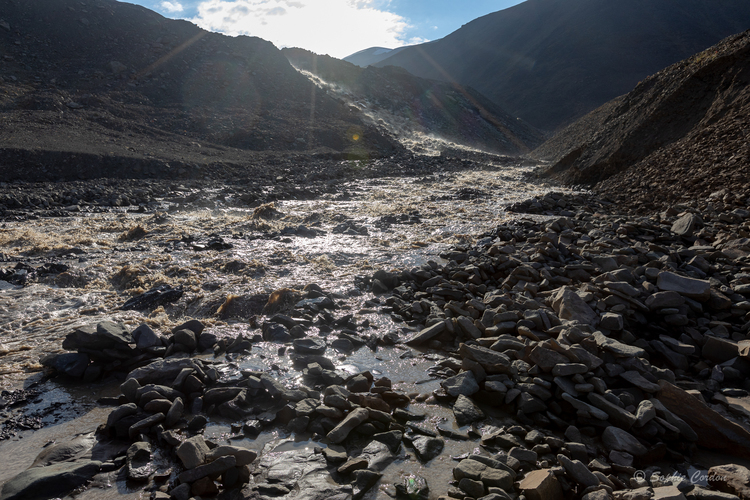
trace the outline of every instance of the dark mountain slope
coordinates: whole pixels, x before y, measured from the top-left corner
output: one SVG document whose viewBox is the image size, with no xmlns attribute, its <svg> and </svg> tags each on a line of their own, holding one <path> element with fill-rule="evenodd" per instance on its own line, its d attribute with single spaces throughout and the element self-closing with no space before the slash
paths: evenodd
<svg viewBox="0 0 750 500">
<path fill-rule="evenodd" d="M 380 68 L 370 67 L 364 69 L 353 64 L 327 56 L 320 56 L 302 49 L 283 49 L 284 53 L 295 67 L 315 75 L 331 86 L 331 90 L 362 109 L 371 119 L 397 135 L 417 138 L 426 136 L 457 143 L 496 153 L 517 155 L 528 152 L 542 141 L 541 133 L 511 117 L 498 106 L 474 90 L 453 84 L 415 77 L 403 69 L 395 67 Z"/>
<path fill-rule="evenodd" d="M 373 47 L 356 52 L 343 59 L 343 60 L 364 68 L 370 65 L 372 65 L 394 55 L 404 49 L 404 47 L 393 49 L 389 49 L 381 47 Z"/>
<path fill-rule="evenodd" d="M 537 150 L 534 155 L 555 161 L 547 174 L 572 183 L 599 183 L 596 187 L 624 205 L 636 205 L 642 209 L 693 199 L 699 199 L 723 189 L 746 197 L 750 191 L 750 30 L 728 38 L 717 45 L 690 58 L 671 66 L 641 82 L 632 92 L 606 105 L 568 127 Z"/>
<path fill-rule="evenodd" d="M 380 62 L 377 66 L 398 65 L 421 77 L 455 81 L 474 88 L 510 112 L 540 128 L 551 130 L 559 128 L 608 101 L 631 90 L 639 80 L 716 43 L 727 36 L 750 28 L 750 3 L 745 0 L 529 0 L 514 7 L 476 19 L 445 38 L 431 43 L 409 47 Z"/>
<path fill-rule="evenodd" d="M 248 161 L 248 152 L 288 151 L 339 152 L 371 156 L 391 153 L 396 144 L 363 122 L 361 114 L 323 93 L 290 66 L 286 58 L 269 42 L 253 37 L 233 38 L 207 32 L 190 23 L 166 19 L 142 7 L 110 0 L 0 0 L 0 109 L 3 119 L 0 125 L 1 162 L 17 166 L 54 158 L 44 152 L 92 154 L 104 163 L 130 165 L 135 161 L 181 164 L 204 163 L 217 160 Z M 352 129 L 357 131 L 359 141 L 352 140 Z"/>
</svg>

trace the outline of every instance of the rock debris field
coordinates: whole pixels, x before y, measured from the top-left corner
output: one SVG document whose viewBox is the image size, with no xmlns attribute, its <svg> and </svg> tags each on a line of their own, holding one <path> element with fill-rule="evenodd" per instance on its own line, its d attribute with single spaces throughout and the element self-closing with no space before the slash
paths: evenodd
<svg viewBox="0 0 750 500">
<path fill-rule="evenodd" d="M 750 431 L 750 199 L 726 192 L 648 216 L 630 217 L 590 195 L 553 192 L 508 207 L 518 216 L 419 266 L 406 269 L 385 268 L 361 277 L 356 283 L 368 308 L 390 318 L 397 327 L 380 336 L 364 336 L 362 323 L 339 308 L 348 298 L 315 285 L 277 290 L 267 299 L 252 335 L 220 339 L 200 320 L 190 318 L 164 332 L 144 324 L 133 329 L 114 321 L 96 321 L 70 330 L 62 345 L 64 351 L 41 359 L 49 374 L 87 384 L 123 373 L 117 393 L 98 401 L 112 410 L 96 431 L 44 448 L 32 466 L 4 483 L 1 500 L 64 497 L 76 491 L 86 499 L 88 482 L 123 481 L 142 498 L 187 500 L 191 498 L 373 498 L 517 500 L 606 499 L 733 499 L 750 497 Z M 337 353 L 363 348 L 396 350 L 437 361 L 423 377 L 439 381 L 439 388 L 428 392 L 402 391 L 387 377 L 368 371 L 352 373 L 337 369 Z M 289 380 L 227 361 L 252 355 L 256 343 L 269 342 L 290 362 L 296 377 Z M 315 444 L 273 453 L 243 445 L 271 429 Z M 18 414 L 34 388 L 2 392 L 4 417 Z M 420 471 L 394 480 L 387 467 L 407 462 L 420 463 Z M 226 421 L 230 430 L 222 440 L 205 433 L 211 421 Z M 450 462 L 450 475 L 431 474 L 430 464 L 442 460 Z M 471 452 L 444 457 L 456 442 L 468 443 Z M 449 413 L 447 422 L 433 418 L 442 408 Z M 307 335 L 314 326 L 322 335 Z"/>
</svg>

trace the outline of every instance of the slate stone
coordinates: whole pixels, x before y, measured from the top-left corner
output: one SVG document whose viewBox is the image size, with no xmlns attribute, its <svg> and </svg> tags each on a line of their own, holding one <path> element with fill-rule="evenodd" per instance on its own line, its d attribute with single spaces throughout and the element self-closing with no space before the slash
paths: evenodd
<svg viewBox="0 0 750 500">
<path fill-rule="evenodd" d="M 647 448 L 636 439 L 633 435 L 622 429 L 612 426 L 608 426 L 603 432 L 601 438 L 605 446 L 610 450 L 614 450 L 626 452 L 636 457 L 643 456 L 648 452 Z"/>
<path fill-rule="evenodd" d="M 378 433 L 373 435 L 373 439 L 380 442 L 384 443 L 389 449 L 393 453 L 397 453 L 400 447 L 403 436 L 403 432 L 397 430 L 393 430 L 388 432 Z"/>
<path fill-rule="evenodd" d="M 446 331 L 446 327 L 445 322 L 441 321 L 416 333 L 406 340 L 404 344 L 414 347 L 422 344 Z"/>
<path fill-rule="evenodd" d="M 144 350 L 148 348 L 162 345 L 161 339 L 146 323 L 142 324 L 132 332 L 132 336 L 136 343 L 136 347 L 139 349 Z"/>
<path fill-rule="evenodd" d="M 552 296 L 552 306 L 560 319 L 591 325 L 596 325 L 600 316 L 572 289 L 567 287 L 562 287 L 557 293 Z"/>
<path fill-rule="evenodd" d="M 439 438 L 424 436 L 419 436 L 411 440 L 411 444 L 414 448 L 417 456 L 424 464 L 428 462 L 442 453 L 445 443 L 443 439 Z"/>
<path fill-rule="evenodd" d="M 369 411 L 364 408 L 357 408 L 348 414 L 342 422 L 329 432 L 327 436 L 330 442 L 336 444 L 343 442 L 352 430 L 366 421 L 369 417 Z"/>
<path fill-rule="evenodd" d="M 703 280 L 682 276 L 668 271 L 664 271 L 658 274 L 657 283 L 657 287 L 663 291 L 673 291 L 690 298 L 703 302 L 710 300 L 710 281 Z"/>
<path fill-rule="evenodd" d="M 473 422 L 483 419 L 485 416 L 482 410 L 469 398 L 463 395 L 459 395 L 453 406 L 453 412 L 456 418 L 456 420 L 459 426 L 467 425 Z"/>
<path fill-rule="evenodd" d="M 128 479 L 135 481 L 144 482 L 148 480 L 151 475 L 155 472 L 154 468 L 150 466 L 151 458 L 151 444 L 144 442 L 136 442 L 129 447 L 126 454 L 127 473 Z"/>
<path fill-rule="evenodd" d="M 664 380 L 659 380 L 661 389 L 657 396 L 658 401 L 687 424 L 695 432 L 697 439 L 696 443 L 700 446 L 744 458 L 750 458 L 750 433 L 743 426 L 731 421 L 711 408 L 694 396 Z"/>
<path fill-rule="evenodd" d="M 456 397 L 460 395 L 470 396 L 478 392 L 480 388 L 472 371 L 466 371 L 442 381 L 441 385 L 450 396 Z"/>
<path fill-rule="evenodd" d="M 211 463 L 193 468 L 180 473 L 178 477 L 181 482 L 191 483 L 208 476 L 219 475 L 236 465 L 236 458 L 230 455 L 221 457 Z"/>
<path fill-rule="evenodd" d="M 567 473 L 573 480 L 581 485 L 585 488 L 599 485 L 599 478 L 591 472 L 585 464 L 578 460 L 571 460 L 560 453 L 557 457 L 558 461 L 563 467 Z"/>
<path fill-rule="evenodd" d="M 60 373 L 76 378 L 81 378 L 89 365 L 90 359 L 87 354 L 77 353 L 61 353 L 59 354 L 50 354 L 41 358 L 40 363 L 44 366 L 51 368 Z"/>
<path fill-rule="evenodd" d="M 519 488 L 528 500 L 563 500 L 563 494 L 562 489 L 554 473 L 549 469 L 533 470 L 526 474 L 519 484 Z"/>
<path fill-rule="evenodd" d="M 202 435 L 197 435 L 185 440 L 175 451 L 184 466 L 188 469 L 192 469 L 199 466 L 204 463 L 206 456 L 210 451 Z"/>
<path fill-rule="evenodd" d="M 57 497 L 64 497 L 73 490 L 85 484 L 99 472 L 101 465 L 101 461 L 81 460 L 73 462 L 62 462 L 43 467 L 33 467 L 22 472 L 6 482 L 3 486 L 0 495 L 1 500 L 46 500 Z"/>
</svg>

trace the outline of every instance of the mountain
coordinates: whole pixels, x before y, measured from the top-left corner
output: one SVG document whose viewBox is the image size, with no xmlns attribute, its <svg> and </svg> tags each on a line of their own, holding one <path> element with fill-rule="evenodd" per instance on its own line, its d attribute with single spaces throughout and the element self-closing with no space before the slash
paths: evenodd
<svg viewBox="0 0 750 500">
<path fill-rule="evenodd" d="M 399 66 L 420 77 L 456 82 L 474 88 L 512 114 L 543 130 L 556 130 L 612 99 L 629 91 L 643 78 L 716 43 L 727 36 L 750 28 L 750 1 L 741 0 L 528 0 L 519 5 L 478 18 L 442 39 L 426 44 L 411 46 L 377 63 L 381 67 L 392 65 Z"/>
<path fill-rule="evenodd" d="M 0 0 L 0 160 L 0 164 L 17 173 L 51 163 L 69 165 L 70 172 L 92 163 L 129 175 L 139 171 L 195 171 L 223 161 L 249 165 L 256 154 L 291 151 L 366 157 L 390 155 L 400 145 L 365 122 L 363 115 L 317 88 L 294 68 L 272 43 L 253 37 L 229 37 L 203 30 L 186 21 L 169 20 L 145 8 L 112 0 Z"/>
<path fill-rule="evenodd" d="M 744 199 L 750 192 L 750 59 L 750 30 L 728 38 L 712 47 L 646 78 L 628 94 L 606 104 L 565 129 L 537 149 L 532 155 L 552 162 L 545 174 L 570 183 L 596 184 L 596 188 L 624 207 L 632 206 L 644 210 L 714 196 L 736 195 Z"/>
<path fill-rule="evenodd" d="M 405 47 L 400 47 L 395 49 L 391 49 L 380 47 L 374 47 L 362 50 L 344 58 L 343 60 L 361 67 L 366 67 L 377 63 L 401 51 Z"/>
<path fill-rule="evenodd" d="M 390 131 L 392 135 L 418 143 L 433 140 L 456 143 L 489 152 L 512 155 L 527 153 L 542 142 L 542 133 L 515 119 L 495 104 L 471 88 L 465 88 L 458 85 L 415 77 L 403 69 L 395 67 L 377 68 L 372 66 L 365 68 L 327 56 L 318 55 L 303 49 L 294 48 L 282 51 L 294 66 L 313 75 L 331 94 L 338 96 L 370 118 L 372 122 Z"/>
</svg>

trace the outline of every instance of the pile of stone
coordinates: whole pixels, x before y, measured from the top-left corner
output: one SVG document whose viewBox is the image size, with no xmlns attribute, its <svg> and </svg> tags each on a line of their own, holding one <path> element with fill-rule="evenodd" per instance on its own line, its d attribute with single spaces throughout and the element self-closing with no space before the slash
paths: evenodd
<svg viewBox="0 0 750 500">
<path fill-rule="evenodd" d="M 184 499 L 209 496 L 245 487 L 261 495 L 284 495 L 296 486 L 297 477 L 286 484 L 267 471 L 274 466 L 268 456 L 256 461 L 257 453 L 244 447 L 216 443 L 202 436 L 211 417 L 231 421 L 234 434 L 230 439 L 254 438 L 265 429 L 282 429 L 329 442 L 328 448 L 315 450 L 321 461 L 338 490 L 356 498 L 362 497 L 381 478 L 383 469 L 399 457 L 403 459 L 402 442 L 412 448 L 419 459 L 427 463 L 443 451 L 444 439 L 428 428 L 416 424 L 426 416 L 403 409 L 412 402 L 407 395 L 393 388 L 390 379 L 373 377 L 368 371 L 351 375 L 340 372 L 326 355 L 329 343 L 306 334 L 310 327 L 343 329 L 329 344 L 341 352 L 365 345 L 367 340 L 357 335 L 351 314 L 334 319 L 335 296 L 310 285 L 304 294 L 299 294 L 290 316 L 278 313 L 270 317 L 253 340 L 291 344 L 288 354 L 293 366 L 301 371 L 303 383 L 291 389 L 280 382 L 272 373 L 241 369 L 217 356 L 192 358 L 191 353 L 220 353 L 250 347 L 250 341 L 239 337 L 229 344 L 223 339 L 217 342 L 196 319 L 175 327 L 169 339 L 156 334 L 144 324 L 130 334 L 123 326 L 110 322 L 79 328 L 68 336 L 63 345 L 79 352 L 47 356 L 45 364 L 69 375 L 91 379 L 92 366 L 112 365 L 106 371 L 122 371 L 127 366 L 137 366 L 125 378 L 117 404 L 98 433 L 98 439 L 129 442 L 127 452 L 106 462 L 87 463 L 87 476 L 80 476 L 79 486 L 99 471 L 123 470 L 129 480 L 142 483 L 152 498 Z M 172 473 L 159 471 L 154 460 L 157 448 L 163 456 L 171 456 L 177 467 Z M 25 484 L 21 475 L 14 485 Z M 76 366 L 71 360 L 84 360 Z"/>
<path fill-rule="evenodd" d="M 212 352 L 217 343 L 217 337 L 213 333 L 203 332 L 204 326 L 199 320 L 190 320 L 174 328 L 169 335 L 157 334 L 145 322 L 131 332 L 124 325 L 110 321 L 104 321 L 79 327 L 66 336 L 62 344 L 63 349 L 77 352 L 58 353 L 47 355 L 41 359 L 41 364 L 59 373 L 88 382 L 100 379 L 103 375 L 114 372 L 122 372 L 126 373 L 136 367 L 147 364 L 157 358 L 164 358 L 179 354 L 188 355 L 193 353 Z M 235 350 L 247 349 L 251 346 L 247 344 L 232 346 Z"/>
<path fill-rule="evenodd" d="M 470 456 L 456 468 L 453 498 L 513 498 L 514 488 L 505 488 L 505 497 L 491 481 L 482 480 L 483 467 L 526 475 L 515 485 L 529 498 L 562 498 L 563 494 L 586 498 L 679 498 L 684 493 L 702 499 L 706 493 L 689 482 L 675 484 L 679 495 L 672 497 L 657 489 L 674 487 L 634 476 L 636 471 L 664 458 L 675 463 L 686 461 L 698 446 L 750 458 L 750 433 L 740 423 L 750 422 L 750 406 L 743 399 L 750 386 L 750 242 L 745 232 L 749 211 L 733 209 L 732 216 L 716 218 L 677 209 L 649 218 L 629 218 L 598 213 L 602 206 L 582 206 L 582 198 L 552 193 L 529 205 L 537 214 L 549 209 L 567 216 L 502 225 L 471 248 L 457 248 L 442 255 L 447 264 L 430 263 L 398 274 L 381 271 L 371 278 L 373 292 L 391 291 L 385 301 L 397 319 L 405 320 L 414 331 L 405 344 L 443 350 L 450 355 L 430 372 L 446 378 L 435 397 L 452 405 L 460 426 L 485 418 L 478 404 L 496 407 L 515 416 L 518 425 L 483 434 L 482 445 L 497 452 L 490 465 Z M 627 496 L 623 490 L 651 487 L 647 495 Z"/>
<path fill-rule="evenodd" d="M 247 448 L 213 443 L 201 436 L 210 416 L 218 416 L 233 421 L 238 438 L 253 437 L 269 426 L 280 426 L 291 432 L 311 434 L 334 445 L 342 444 L 352 438 L 376 443 L 365 450 L 377 457 L 381 469 L 395 459 L 402 440 L 409 441 L 423 460 L 428 461 L 442 452 L 442 439 L 407 432 L 406 422 L 423 417 L 401 409 L 411 401 L 407 396 L 392 389 L 390 379 L 374 379 L 367 371 L 344 379 L 334 371 L 332 362 L 320 354 L 310 354 L 306 344 L 295 343 L 293 349 L 300 358 L 308 356 L 304 370 L 306 384 L 290 390 L 267 373 L 236 369 L 220 363 L 214 365 L 194 359 L 173 357 L 157 361 L 131 372 L 121 387 L 125 403 L 117 407 L 110 415 L 103 431 L 112 437 L 131 441 L 127 462 L 128 477 L 135 481 L 149 481 L 155 470 L 149 459 L 152 445 L 173 451 L 183 468 L 173 483 L 162 486 L 157 492 L 176 499 L 215 495 L 221 490 L 233 489 L 248 483 L 255 473 L 250 465 L 258 455 Z M 368 459 L 348 457 L 345 448 L 334 446 L 321 451 L 336 470 L 343 484 L 352 483 L 352 490 L 364 494 L 380 476 L 378 470 L 368 470 Z M 270 484 L 255 476 L 252 488 L 263 491 L 280 490 L 281 486 Z M 328 379 L 333 373 L 341 385 L 332 385 Z"/>
</svg>

